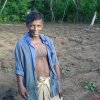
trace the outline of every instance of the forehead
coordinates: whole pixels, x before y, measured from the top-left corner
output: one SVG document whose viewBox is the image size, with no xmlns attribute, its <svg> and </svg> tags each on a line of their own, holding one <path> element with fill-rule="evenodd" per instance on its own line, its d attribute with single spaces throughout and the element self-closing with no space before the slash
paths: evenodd
<svg viewBox="0 0 100 100">
<path fill-rule="evenodd" d="M 32 25 L 36 24 L 37 26 L 37 24 L 42 25 L 43 24 L 43 20 L 39 19 L 41 20 L 35 20 L 29 24 Z"/>
</svg>

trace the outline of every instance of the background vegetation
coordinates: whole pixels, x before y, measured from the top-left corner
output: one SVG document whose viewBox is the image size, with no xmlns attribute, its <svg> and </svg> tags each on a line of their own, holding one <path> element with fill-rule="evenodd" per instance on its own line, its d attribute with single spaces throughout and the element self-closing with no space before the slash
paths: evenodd
<svg viewBox="0 0 100 100">
<path fill-rule="evenodd" d="M 91 22 L 92 19 L 95 11 L 97 11 L 97 17 L 96 21 L 97 23 L 100 22 L 100 0 L 7 0 L 7 2 L 3 10 L 0 14 L 0 23 L 17 23 L 24 22 L 25 20 L 25 15 L 29 12 L 35 9 L 43 13 L 45 17 L 45 21 L 53 21 L 60 22 L 60 21 L 76 23 L 77 22 L 87 23 Z M 1 2 L 0 0 L 0 10 L 1 10 L 5 1 L 6 0 L 2 0 Z"/>
</svg>

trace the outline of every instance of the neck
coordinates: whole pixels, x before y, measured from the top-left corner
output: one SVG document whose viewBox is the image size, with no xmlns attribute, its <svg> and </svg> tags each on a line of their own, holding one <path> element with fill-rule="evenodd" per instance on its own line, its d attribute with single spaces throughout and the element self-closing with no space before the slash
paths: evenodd
<svg viewBox="0 0 100 100">
<path fill-rule="evenodd" d="M 38 36 L 33 36 L 32 39 L 35 40 L 39 40 L 41 38 Z"/>
<path fill-rule="evenodd" d="M 32 36 L 31 33 L 29 33 L 30 37 L 34 40 L 39 40 L 40 38 L 39 34 L 38 36 Z"/>
</svg>

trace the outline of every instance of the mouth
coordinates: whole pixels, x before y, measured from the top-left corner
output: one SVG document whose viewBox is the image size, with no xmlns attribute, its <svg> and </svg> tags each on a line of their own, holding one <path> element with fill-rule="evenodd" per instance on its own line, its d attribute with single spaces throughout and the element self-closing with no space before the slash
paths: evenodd
<svg viewBox="0 0 100 100">
<path fill-rule="evenodd" d="M 31 36 L 34 37 L 35 35 L 35 37 L 40 35 L 37 33 L 31 33 Z"/>
</svg>

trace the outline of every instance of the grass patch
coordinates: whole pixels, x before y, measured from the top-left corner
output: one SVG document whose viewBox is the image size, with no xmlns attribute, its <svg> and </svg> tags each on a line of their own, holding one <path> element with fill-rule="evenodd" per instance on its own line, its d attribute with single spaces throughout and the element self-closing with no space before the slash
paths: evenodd
<svg viewBox="0 0 100 100">
<path fill-rule="evenodd" d="M 85 81 L 84 84 L 85 89 L 92 91 L 95 91 L 96 89 L 96 84 L 94 82 L 90 81 Z"/>
<path fill-rule="evenodd" d="M 13 69 L 12 68 L 4 67 L 3 68 L 3 72 L 8 73 L 12 71 Z"/>
<path fill-rule="evenodd" d="M 70 70 L 68 69 L 61 69 L 61 73 L 63 77 L 69 76 L 68 75 Z"/>
</svg>

